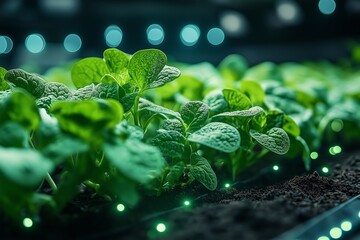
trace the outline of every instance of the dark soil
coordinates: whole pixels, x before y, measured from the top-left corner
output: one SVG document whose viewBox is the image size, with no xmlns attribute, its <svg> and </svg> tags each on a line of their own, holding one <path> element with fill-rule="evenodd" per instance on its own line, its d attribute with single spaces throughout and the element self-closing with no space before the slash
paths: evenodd
<svg viewBox="0 0 360 240">
<path fill-rule="evenodd" d="M 329 176 L 321 176 L 316 172 L 309 174 L 299 175 L 289 180 L 277 178 L 270 174 L 263 174 L 262 178 L 245 184 L 239 184 L 229 189 L 208 193 L 201 187 L 180 191 L 157 198 L 145 198 L 139 208 L 121 213 L 116 213 L 114 204 L 104 202 L 100 199 L 91 198 L 87 202 L 86 195 L 75 200 L 67 209 L 61 218 L 49 219 L 40 223 L 37 230 L 21 230 L 8 228 L 2 236 L 6 239 L 27 239 L 31 238 L 38 239 L 181 239 L 270 239 L 360 194 L 360 153 L 351 156 L 347 160 L 333 166 Z M 155 227 L 160 221 L 166 223 L 167 229 L 165 233 L 156 232 Z M 193 196 L 191 206 L 185 207 L 178 207 L 186 197 Z M 5 229 L 0 226 L 0 232 Z M 282 176 L 287 174 L 278 174 Z"/>
</svg>

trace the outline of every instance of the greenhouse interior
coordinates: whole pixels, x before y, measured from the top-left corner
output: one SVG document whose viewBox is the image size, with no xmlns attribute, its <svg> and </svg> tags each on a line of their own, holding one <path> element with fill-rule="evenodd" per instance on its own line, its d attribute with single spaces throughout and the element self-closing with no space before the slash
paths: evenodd
<svg viewBox="0 0 360 240">
<path fill-rule="evenodd" d="M 360 239 L 360 42 L 360 0 L 189 0 L 177 1 L 151 0 L 1 0 L 0 8 L 0 239 L 178 239 L 307 240 Z"/>
</svg>

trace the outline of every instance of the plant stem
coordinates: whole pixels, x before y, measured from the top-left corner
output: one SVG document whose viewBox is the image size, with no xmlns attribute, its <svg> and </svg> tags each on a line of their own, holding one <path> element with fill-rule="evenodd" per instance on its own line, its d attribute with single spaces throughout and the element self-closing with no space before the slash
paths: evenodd
<svg viewBox="0 0 360 240">
<path fill-rule="evenodd" d="M 50 186 L 54 194 L 55 193 L 56 193 L 58 189 L 57 186 L 52 178 L 48 172 L 45 177 L 46 180 Z"/>
<path fill-rule="evenodd" d="M 85 180 L 87 181 L 84 181 L 84 184 L 88 187 L 92 188 L 97 192 L 99 190 L 100 186 L 100 184 L 95 183 L 89 180 Z"/>
<path fill-rule="evenodd" d="M 134 109 L 133 113 L 134 119 L 134 123 L 136 126 L 140 126 L 139 117 L 139 110 L 138 112 L 139 101 L 142 94 L 140 93 L 142 92 L 139 92 L 136 97 L 134 101 Z"/>
</svg>

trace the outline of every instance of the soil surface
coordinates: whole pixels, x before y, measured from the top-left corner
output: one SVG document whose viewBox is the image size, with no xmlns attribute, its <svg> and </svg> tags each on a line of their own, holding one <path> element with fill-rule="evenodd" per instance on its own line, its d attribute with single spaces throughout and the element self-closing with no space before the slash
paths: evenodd
<svg viewBox="0 0 360 240">
<path fill-rule="evenodd" d="M 37 229 L 27 230 L 10 227 L 6 228 L 0 227 L 1 239 L 145 239 L 243 239 L 271 239 L 292 228 L 360 194 L 360 154 L 356 153 L 344 161 L 331 167 L 331 172 L 326 176 L 320 175 L 316 172 L 296 176 L 290 179 L 279 179 L 272 173 L 263 174 L 260 180 L 239 182 L 231 187 L 210 193 L 201 187 L 197 187 L 156 198 L 145 198 L 139 208 L 121 213 L 114 211 L 115 205 L 104 202 L 100 199 L 94 198 L 87 199 L 86 194 L 74 201 L 66 210 L 61 218 L 49 219 L 38 224 Z M 158 233 L 154 227 L 160 222 L 166 223 L 167 228 L 164 233 Z M 191 206 L 178 207 L 186 199 L 191 200 Z M 5 227 L 8 223 L 0 220 L 1 225 Z M 287 174 L 277 174 L 282 177 Z"/>
</svg>

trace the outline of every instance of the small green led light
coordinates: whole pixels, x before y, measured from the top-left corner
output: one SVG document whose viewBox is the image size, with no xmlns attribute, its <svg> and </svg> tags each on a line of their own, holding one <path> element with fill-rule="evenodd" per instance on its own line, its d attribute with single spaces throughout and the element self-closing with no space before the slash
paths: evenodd
<svg viewBox="0 0 360 240">
<path fill-rule="evenodd" d="M 279 166 L 278 165 L 274 165 L 273 168 L 274 171 L 278 171 L 279 170 Z"/>
<path fill-rule="evenodd" d="M 329 172 L 329 168 L 325 167 L 323 167 L 322 170 L 323 173 L 328 173 Z"/>
<path fill-rule="evenodd" d="M 324 236 L 320 236 L 317 240 L 330 240 L 328 237 Z"/>
<path fill-rule="evenodd" d="M 190 204 L 190 201 L 186 200 L 185 202 L 184 200 L 184 205 L 187 206 L 191 205 Z"/>
<path fill-rule="evenodd" d="M 167 229 L 166 228 L 165 224 L 161 223 L 159 223 L 156 227 L 156 229 L 157 231 L 162 233 L 163 232 Z"/>
<path fill-rule="evenodd" d="M 329 233 L 330 233 L 330 236 L 334 239 L 339 239 L 342 235 L 342 230 L 340 228 L 336 227 L 335 227 L 331 229 Z"/>
<path fill-rule="evenodd" d="M 335 155 L 336 154 L 334 150 L 334 147 L 330 147 L 329 149 L 329 153 L 332 155 Z"/>
<path fill-rule="evenodd" d="M 230 186 L 229 182 L 228 184 L 227 182 L 224 186 L 226 187 L 224 188 L 229 188 Z"/>
<path fill-rule="evenodd" d="M 116 211 L 123 212 L 125 210 L 125 206 L 122 204 L 118 204 L 116 208 L 118 210 Z"/>
<path fill-rule="evenodd" d="M 332 130 L 335 132 L 340 132 L 343 128 L 344 124 L 342 120 L 340 119 L 336 119 L 332 121 L 331 125 L 330 125 Z"/>
<path fill-rule="evenodd" d="M 28 218 L 24 218 L 23 221 L 23 225 L 27 228 L 29 228 L 33 226 L 33 222 L 32 219 Z"/>
<path fill-rule="evenodd" d="M 336 155 L 337 154 L 341 153 L 342 149 L 340 146 L 335 146 L 333 147 L 333 151 Z"/>
<path fill-rule="evenodd" d="M 341 229 L 344 231 L 350 231 L 352 228 L 352 223 L 349 221 L 343 221 L 341 224 Z"/>
<path fill-rule="evenodd" d="M 310 158 L 314 160 L 318 158 L 318 153 L 316 152 L 311 152 L 310 154 Z"/>
</svg>

